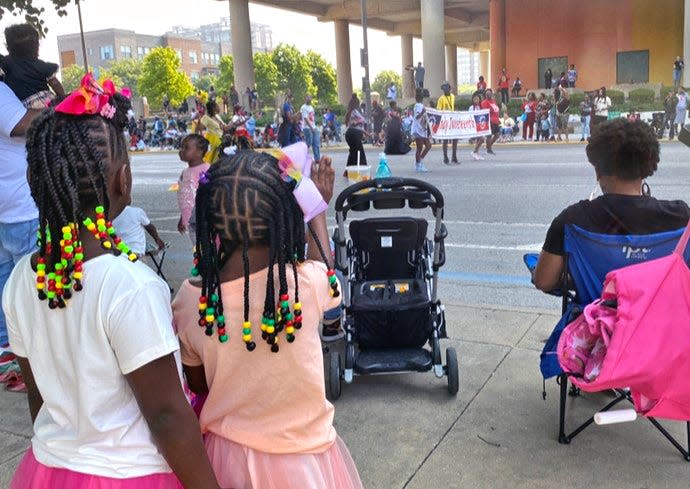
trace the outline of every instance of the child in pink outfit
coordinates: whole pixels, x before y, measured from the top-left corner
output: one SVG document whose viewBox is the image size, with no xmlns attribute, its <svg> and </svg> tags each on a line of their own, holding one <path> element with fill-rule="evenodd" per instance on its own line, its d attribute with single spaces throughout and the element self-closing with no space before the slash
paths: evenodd
<svg viewBox="0 0 690 489">
<path fill-rule="evenodd" d="M 184 282 L 173 303 L 174 322 L 180 339 L 183 367 L 191 391 L 207 397 L 199 418 L 210 460 L 221 485 L 241 489 L 362 489 L 362 485 L 349 451 L 333 427 L 334 407 L 325 397 L 323 354 L 318 329 L 323 312 L 340 304 L 339 285 L 333 271 L 325 266 L 328 237 L 324 211 L 310 222 L 308 261 L 304 261 L 305 239 L 303 215 L 274 157 L 262 153 L 242 152 L 213 165 L 199 187 L 197 198 L 197 270 L 192 273 L 201 277 Z M 325 157 L 311 173 L 326 202 L 332 197 L 334 174 L 330 160 Z"/>
<path fill-rule="evenodd" d="M 207 153 L 209 144 L 207 140 L 198 134 L 190 134 L 183 139 L 179 153 L 180 160 L 188 164 L 188 168 L 182 171 L 179 179 L 178 204 L 180 211 L 180 218 L 178 222 L 178 230 L 182 235 L 189 230 L 189 224 L 195 204 L 196 194 L 201 174 L 209 170 L 209 164 L 203 161 L 203 157 Z M 195 238 L 190 232 L 190 238 L 195 242 Z"/>
</svg>

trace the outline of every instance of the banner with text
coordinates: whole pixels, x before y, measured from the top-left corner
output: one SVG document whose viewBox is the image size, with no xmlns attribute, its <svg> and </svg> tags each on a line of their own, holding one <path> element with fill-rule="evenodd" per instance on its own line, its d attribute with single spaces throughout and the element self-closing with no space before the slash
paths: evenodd
<svg viewBox="0 0 690 489">
<path fill-rule="evenodd" d="M 489 109 L 484 109 L 472 112 L 459 112 L 443 111 L 427 108 L 426 111 L 428 117 L 430 133 L 431 138 L 439 140 L 466 139 L 491 135 L 491 130 L 489 120 Z"/>
</svg>

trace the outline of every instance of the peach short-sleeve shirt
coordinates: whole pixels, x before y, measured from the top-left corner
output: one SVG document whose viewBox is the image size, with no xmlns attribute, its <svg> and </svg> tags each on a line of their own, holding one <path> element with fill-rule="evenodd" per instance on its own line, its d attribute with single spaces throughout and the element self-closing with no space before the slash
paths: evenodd
<svg viewBox="0 0 690 489">
<path fill-rule="evenodd" d="M 221 289 L 229 341 L 220 344 L 214 328 L 214 336 L 208 337 L 199 325 L 198 303 L 200 288 L 185 280 L 173 303 L 174 322 L 180 339 L 183 365 L 204 366 L 209 394 L 200 416 L 202 432 L 210 432 L 253 449 L 269 453 L 321 453 L 328 449 L 337 438 L 333 423 L 334 407 L 325 397 L 323 356 L 318 327 L 324 311 L 338 306 L 340 299 L 330 298 L 325 265 L 308 261 L 298 267 L 300 301 L 302 305 L 303 327 L 295 333 L 295 342 L 287 343 L 284 334 L 280 334 L 280 352 L 272 353 L 270 347 L 261 337 L 260 327 L 266 290 L 267 269 L 251 274 L 249 291 L 250 317 L 256 349 L 250 353 L 242 340 L 244 278 L 223 283 Z M 292 307 L 295 289 L 292 269 L 287 272 Z"/>
</svg>

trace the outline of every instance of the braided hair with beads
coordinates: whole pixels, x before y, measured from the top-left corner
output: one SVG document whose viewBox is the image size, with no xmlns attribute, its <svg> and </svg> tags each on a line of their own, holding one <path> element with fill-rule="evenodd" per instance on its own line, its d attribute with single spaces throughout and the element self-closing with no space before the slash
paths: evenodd
<svg viewBox="0 0 690 489">
<path fill-rule="evenodd" d="M 128 97 L 113 92 L 107 99 L 107 112 L 74 115 L 51 109 L 46 110 L 35 119 L 27 135 L 28 183 L 39 213 L 37 278 L 36 285 L 39 299 L 47 300 L 50 308 L 64 308 L 73 293 L 82 290 L 84 254 L 80 237 L 85 228 L 101 241 L 101 246 L 116 254 L 125 253 L 132 262 L 137 257 L 117 235 L 108 218 L 109 204 L 107 193 L 107 177 L 111 162 L 127 160 L 127 146 L 123 134 L 130 102 Z M 91 220 L 89 210 L 95 211 L 96 221 Z"/>
<path fill-rule="evenodd" d="M 196 198 L 197 240 L 192 274 L 201 276 L 202 290 L 199 302 L 199 324 L 209 336 L 213 336 L 214 325 L 220 342 L 226 342 L 229 338 L 223 307 L 219 272 L 232 254 L 238 252 L 242 254 L 244 278 L 242 339 L 250 352 L 256 348 L 249 316 L 249 248 L 254 245 L 267 245 L 269 250 L 266 292 L 261 323 L 261 335 L 273 352 L 278 352 L 280 335 L 284 332 L 286 341 L 290 343 L 295 340 L 295 334 L 302 326 L 302 306 L 299 299 L 298 265 L 305 260 L 305 240 L 304 215 L 292 193 L 296 184 L 285 181 L 278 166 L 278 160 L 271 155 L 249 151 L 240 151 L 235 156 L 222 158 L 201 178 Z M 294 299 L 291 308 L 287 276 L 288 265 L 292 270 L 295 284 Z M 276 295 L 274 269 L 277 269 L 279 291 Z M 328 263 L 322 247 L 318 244 L 322 259 Z"/>
</svg>

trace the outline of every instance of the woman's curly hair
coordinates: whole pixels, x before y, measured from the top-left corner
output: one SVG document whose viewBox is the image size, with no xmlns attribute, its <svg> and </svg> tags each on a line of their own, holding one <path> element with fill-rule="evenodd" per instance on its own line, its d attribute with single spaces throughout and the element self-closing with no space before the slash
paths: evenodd
<svg viewBox="0 0 690 489">
<path fill-rule="evenodd" d="M 622 118 L 604 122 L 594 127 L 591 139 L 586 149 L 588 160 L 596 168 L 598 175 L 609 176 L 615 176 L 623 180 L 628 181 L 646 178 L 654 174 L 657 169 L 660 158 L 660 148 L 658 140 L 652 128 L 647 123 L 640 121 L 632 121 Z"/>
</svg>

